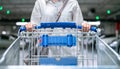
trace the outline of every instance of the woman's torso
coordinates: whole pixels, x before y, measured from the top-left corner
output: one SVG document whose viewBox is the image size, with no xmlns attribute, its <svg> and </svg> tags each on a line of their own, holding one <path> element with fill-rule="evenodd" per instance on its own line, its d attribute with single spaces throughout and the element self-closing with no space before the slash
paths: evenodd
<svg viewBox="0 0 120 69">
<path fill-rule="evenodd" d="M 40 22 L 55 22 L 57 20 L 58 16 L 57 17 L 59 10 L 60 12 L 61 7 L 63 7 L 63 3 L 64 5 L 63 1 L 61 1 L 54 3 L 50 0 L 47 2 L 46 1 L 46 5 L 42 7 L 41 8 L 41 15 L 42 13 L 41 17 Z M 72 18 L 73 14 L 74 9 L 73 11 L 74 6 L 73 2 L 67 1 L 70 3 L 67 3 L 63 11 L 62 12 L 62 13 L 58 21 L 63 22 L 73 21 L 73 16 Z"/>
</svg>

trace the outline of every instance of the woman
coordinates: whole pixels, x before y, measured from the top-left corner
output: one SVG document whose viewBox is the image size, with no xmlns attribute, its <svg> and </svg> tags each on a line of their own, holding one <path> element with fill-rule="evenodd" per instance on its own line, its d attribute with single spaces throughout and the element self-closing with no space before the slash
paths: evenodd
<svg viewBox="0 0 120 69">
<path fill-rule="evenodd" d="M 31 19 L 30 23 L 26 24 L 26 27 L 28 31 L 31 31 L 33 24 L 37 24 L 37 25 L 42 22 L 55 22 L 57 18 L 58 13 L 63 5 L 65 1 L 66 0 L 37 0 L 34 7 L 32 12 Z M 77 23 L 79 25 L 81 25 L 82 23 L 83 27 L 83 31 L 89 31 L 90 25 L 86 23 L 83 23 L 83 19 L 82 15 L 81 10 L 77 1 L 78 0 L 68 0 L 68 1 L 65 7 L 62 12 L 60 17 L 58 21 L 61 22 L 67 22 L 69 21 Z"/>
<path fill-rule="evenodd" d="M 82 25 L 83 27 L 83 31 L 89 31 L 90 27 L 90 25 L 86 23 L 83 23 L 84 20 L 83 19 L 82 15 L 81 10 L 77 1 L 78 0 L 68 0 L 67 3 L 66 2 L 66 0 L 37 0 L 34 7 L 32 12 L 31 19 L 30 23 L 26 24 L 26 27 L 28 31 L 31 31 L 34 24 L 37 25 L 41 23 L 42 22 L 56 22 L 56 19 L 59 17 L 57 16 L 59 12 L 65 3 L 67 4 L 65 6 L 62 12 L 61 13 L 60 17 L 58 21 L 59 22 L 74 22 L 78 25 Z M 66 48 L 63 49 L 67 51 L 61 54 L 68 54 L 69 52 L 69 56 L 70 55 L 75 52 L 73 51 L 77 49 L 74 47 L 72 48 L 74 49 L 70 49 L 66 47 Z M 54 50 L 53 52 L 50 48 L 49 50 L 49 54 L 54 54 Z M 71 52 L 72 51 L 74 52 Z"/>
</svg>

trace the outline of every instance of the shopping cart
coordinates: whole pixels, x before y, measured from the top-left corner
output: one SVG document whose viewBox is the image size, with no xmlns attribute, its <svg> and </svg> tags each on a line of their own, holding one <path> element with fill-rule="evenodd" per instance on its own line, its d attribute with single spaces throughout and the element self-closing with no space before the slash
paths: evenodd
<svg viewBox="0 0 120 69">
<path fill-rule="evenodd" d="M 76 24 L 71 22 L 72 23 L 67 23 L 63 22 L 65 23 L 57 22 L 59 23 L 41 23 L 41 25 L 40 26 L 36 26 L 35 28 L 36 29 L 32 31 L 34 32 L 22 32 L 20 36 L 23 39 L 21 40 L 27 39 L 31 41 L 32 42 L 29 42 L 28 54 L 30 54 L 27 57 L 23 56 L 23 57 L 26 62 L 30 62 L 28 64 L 32 65 L 35 64 L 40 65 L 38 64 L 43 65 L 77 65 L 82 62 L 83 62 L 83 60 L 87 59 L 89 61 L 90 59 L 90 61 L 94 59 L 93 57 L 89 58 L 87 58 L 88 56 L 87 57 L 81 52 L 85 51 L 81 48 L 80 49 L 80 44 L 79 44 L 81 37 L 79 37 L 80 35 L 78 31 L 79 30 L 75 28 L 82 28 L 79 26 L 77 27 Z M 23 47 L 23 54 L 24 56 L 26 52 Z M 92 27 L 91 29 L 93 29 L 95 31 Z M 25 29 L 21 30 L 22 31 Z M 67 55 L 66 53 L 67 51 Z M 94 54 L 93 52 L 92 54 Z M 93 60 L 92 62 L 94 62 Z M 85 33 L 84 34 L 85 36 Z M 53 53 L 50 53 L 51 52 Z"/>
<path fill-rule="evenodd" d="M 91 31 L 92 30 L 94 31 L 84 32 L 80 32 L 82 31 L 82 27 L 80 26 L 76 26 L 76 24 L 72 22 L 61 22 L 53 23 L 48 22 L 50 23 L 42 23 L 34 28 L 32 31 L 33 32 L 27 32 L 25 27 L 23 25 L 19 31 L 19 36 L 16 40 L 7 50 L 0 61 L 1 66 L 2 65 L 19 65 L 17 64 L 24 65 L 61 65 L 59 66 L 68 65 L 76 65 L 82 67 L 90 67 L 88 66 L 95 67 L 102 67 L 106 66 L 107 67 L 114 66 L 114 68 L 119 68 L 120 64 L 120 58 L 118 54 L 112 49 L 101 39 L 97 36 L 96 29 L 95 27 L 91 27 Z M 19 44 L 20 40 L 25 41 L 27 40 L 27 44 L 26 46 L 22 46 L 22 48 L 20 51 Z M 91 40 L 91 43 L 88 42 Z M 12 55 L 9 54 L 13 53 L 12 54 Z"/>
</svg>

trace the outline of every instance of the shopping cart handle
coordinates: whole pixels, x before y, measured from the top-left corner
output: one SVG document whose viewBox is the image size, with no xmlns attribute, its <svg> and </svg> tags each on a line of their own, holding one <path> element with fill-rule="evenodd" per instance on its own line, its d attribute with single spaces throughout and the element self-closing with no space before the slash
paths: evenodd
<svg viewBox="0 0 120 69">
<path fill-rule="evenodd" d="M 25 31 L 26 31 L 26 27 L 25 26 L 21 26 L 20 28 L 20 32 Z"/>
<path fill-rule="evenodd" d="M 41 25 L 41 28 L 76 28 L 76 23 L 74 22 L 48 22 L 46 23 L 47 22 L 39 24 Z"/>
<path fill-rule="evenodd" d="M 35 26 L 35 29 L 39 29 L 43 28 L 39 25 Z"/>
<path fill-rule="evenodd" d="M 35 29 L 48 28 L 75 28 L 82 29 L 82 26 L 77 26 L 75 22 L 43 22 L 41 23 L 40 24 L 40 25 L 35 26 Z M 22 31 L 26 31 L 26 27 L 25 26 L 21 26 L 20 29 L 20 33 Z M 92 31 L 97 32 L 96 27 L 93 27 L 93 26 L 89 29 Z"/>
<path fill-rule="evenodd" d="M 96 32 L 97 32 L 97 28 L 93 26 L 91 26 L 90 30 Z M 82 26 L 79 26 L 76 28 L 81 29 L 82 29 Z"/>
</svg>

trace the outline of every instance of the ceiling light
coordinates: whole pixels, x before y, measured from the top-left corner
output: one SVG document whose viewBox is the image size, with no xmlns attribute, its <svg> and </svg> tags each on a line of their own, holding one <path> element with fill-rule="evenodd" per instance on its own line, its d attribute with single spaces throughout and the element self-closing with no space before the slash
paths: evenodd
<svg viewBox="0 0 120 69">
<path fill-rule="evenodd" d="M 111 14 L 111 10 L 107 10 L 107 14 Z"/>
<path fill-rule="evenodd" d="M 96 16 L 96 20 L 99 20 L 100 18 L 100 16 Z"/>
<path fill-rule="evenodd" d="M 6 13 L 7 15 L 11 13 L 10 10 L 7 10 Z"/>
<path fill-rule="evenodd" d="M 3 10 L 3 6 L 0 6 L 0 11 Z"/>
</svg>

